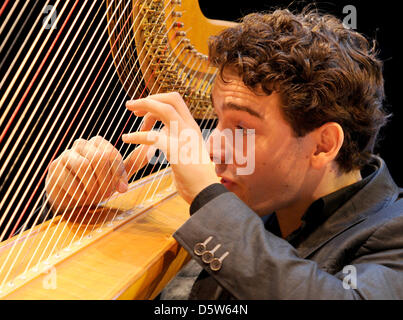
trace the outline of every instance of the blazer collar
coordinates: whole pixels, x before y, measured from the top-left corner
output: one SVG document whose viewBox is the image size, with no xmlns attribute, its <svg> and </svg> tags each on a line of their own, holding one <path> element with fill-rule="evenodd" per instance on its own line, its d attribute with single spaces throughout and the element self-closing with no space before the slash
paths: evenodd
<svg viewBox="0 0 403 320">
<path fill-rule="evenodd" d="M 376 166 L 377 168 L 371 180 L 348 201 L 335 212 L 304 241 L 297 249 L 301 258 L 306 258 L 339 234 L 364 220 L 371 215 L 386 207 L 397 199 L 400 190 L 393 180 L 385 163 L 380 157 L 373 155 L 371 164 Z"/>
</svg>

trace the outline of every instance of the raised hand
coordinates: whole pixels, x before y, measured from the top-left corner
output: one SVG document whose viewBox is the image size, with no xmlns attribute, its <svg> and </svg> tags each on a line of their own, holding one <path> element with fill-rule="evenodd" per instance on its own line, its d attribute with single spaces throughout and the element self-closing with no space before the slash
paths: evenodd
<svg viewBox="0 0 403 320">
<path fill-rule="evenodd" d="M 126 107 L 138 116 L 146 116 L 140 132 L 131 133 L 122 136 L 122 140 L 127 143 L 139 144 L 156 148 L 164 152 L 171 165 L 174 175 L 174 180 L 179 194 L 190 204 L 198 193 L 210 184 L 219 182 L 218 176 L 216 175 L 214 163 L 210 160 L 210 156 L 203 139 L 200 129 L 190 113 L 188 108 L 181 96 L 177 93 L 166 93 L 153 95 L 146 98 L 127 102 Z M 164 125 L 163 129 L 159 131 L 149 131 L 157 120 L 162 121 Z"/>
</svg>

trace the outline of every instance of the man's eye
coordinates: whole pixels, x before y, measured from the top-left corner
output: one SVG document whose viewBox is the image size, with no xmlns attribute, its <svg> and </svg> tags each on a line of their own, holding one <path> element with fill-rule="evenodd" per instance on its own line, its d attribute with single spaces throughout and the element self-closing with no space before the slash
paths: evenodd
<svg viewBox="0 0 403 320">
<path fill-rule="evenodd" d="M 236 130 L 242 130 L 242 134 L 245 135 L 247 134 L 247 129 L 239 125 L 237 125 L 236 128 Z"/>
<path fill-rule="evenodd" d="M 246 128 L 242 126 L 238 125 L 236 126 L 236 130 L 242 130 L 242 135 L 246 136 L 247 135 L 254 135 L 255 133 L 255 129 Z"/>
</svg>

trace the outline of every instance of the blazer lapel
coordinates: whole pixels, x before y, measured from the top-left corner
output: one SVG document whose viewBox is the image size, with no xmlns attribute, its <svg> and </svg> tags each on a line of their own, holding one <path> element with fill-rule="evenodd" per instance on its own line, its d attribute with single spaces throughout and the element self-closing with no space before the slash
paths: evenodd
<svg viewBox="0 0 403 320">
<path fill-rule="evenodd" d="M 303 242 L 297 249 L 300 257 L 305 259 L 323 246 L 332 239 L 343 232 L 357 224 L 363 222 L 368 217 L 394 202 L 397 198 L 399 193 L 399 189 L 393 180 L 383 160 L 377 156 L 373 156 L 375 164 L 378 168 L 375 173 L 373 178 L 368 182 L 364 188 L 359 191 L 348 201 L 334 213 Z"/>
</svg>

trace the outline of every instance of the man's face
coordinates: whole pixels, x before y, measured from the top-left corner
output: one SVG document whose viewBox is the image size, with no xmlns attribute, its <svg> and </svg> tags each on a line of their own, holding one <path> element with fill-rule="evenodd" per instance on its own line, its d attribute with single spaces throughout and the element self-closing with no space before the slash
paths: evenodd
<svg viewBox="0 0 403 320">
<path fill-rule="evenodd" d="M 262 92 L 259 96 L 245 86 L 240 77 L 233 72 L 224 72 L 225 83 L 218 75 L 212 93 L 213 105 L 218 118 L 217 130 L 210 137 L 225 129 L 231 129 L 234 133 L 236 129 L 254 129 L 254 145 L 255 158 L 254 171 L 249 175 L 237 175 L 237 168 L 245 167 L 234 162 L 225 164 L 225 143 L 219 149 L 220 161 L 213 159 L 216 163 L 216 174 L 222 178 L 221 183 L 234 193 L 250 207 L 261 216 L 281 209 L 297 206 L 299 201 L 307 198 L 309 182 L 310 156 L 314 147 L 312 140 L 308 135 L 302 138 L 294 137 L 292 128 L 284 119 L 281 112 L 281 100 L 279 94 L 275 92 L 268 96 Z M 244 143 L 252 137 L 244 135 Z M 234 149 L 237 147 L 233 144 L 230 148 Z"/>
</svg>

